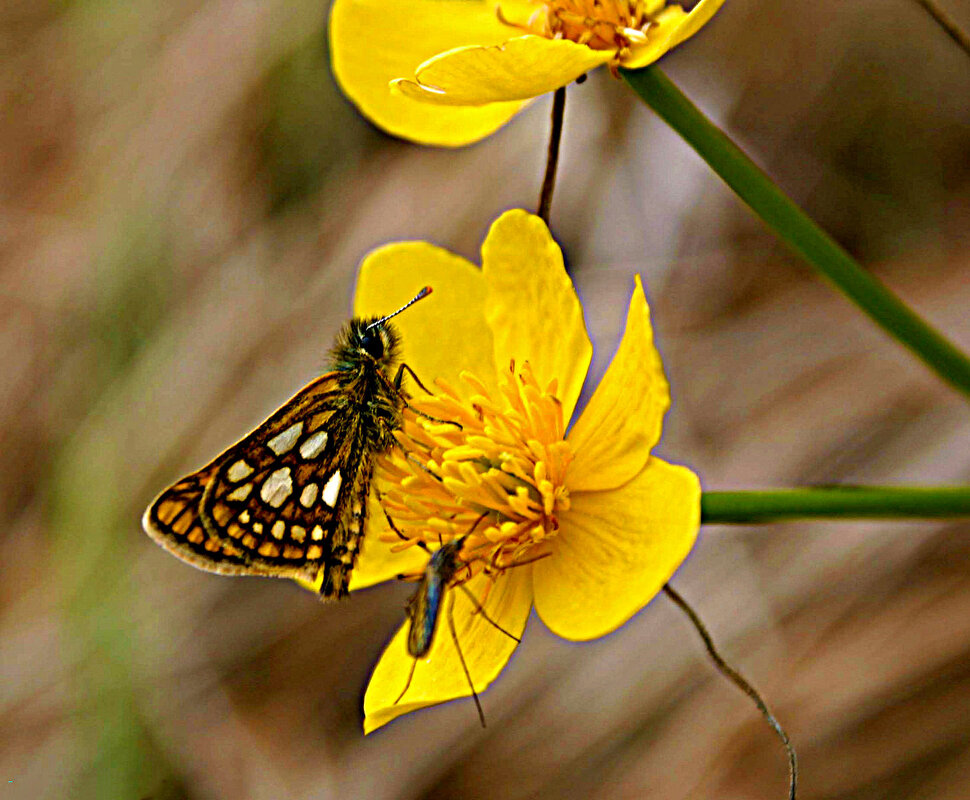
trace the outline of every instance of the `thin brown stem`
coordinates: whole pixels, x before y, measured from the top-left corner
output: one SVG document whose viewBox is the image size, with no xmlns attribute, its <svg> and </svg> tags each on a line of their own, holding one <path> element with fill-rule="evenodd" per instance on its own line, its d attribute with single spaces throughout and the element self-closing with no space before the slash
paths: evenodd
<svg viewBox="0 0 970 800">
<path fill-rule="evenodd" d="M 563 124 L 566 93 L 566 86 L 557 89 L 554 94 L 551 123 L 551 132 L 547 155 L 547 162 L 538 205 L 538 216 L 549 225 L 551 205 L 555 184 Z"/>
<path fill-rule="evenodd" d="M 960 28 L 952 18 L 945 12 L 932 0 L 916 0 L 959 47 L 970 57 L 970 36 Z"/>
<path fill-rule="evenodd" d="M 796 800 L 797 768 L 797 758 L 788 736 L 780 724 L 770 711 L 758 692 L 741 674 L 727 663 L 717 650 L 709 633 L 699 616 L 683 597 L 672 588 L 669 583 L 664 585 L 663 590 L 667 595 L 688 617 L 702 639 L 709 656 L 719 671 L 753 700 L 760 713 L 776 733 L 783 744 L 788 755 L 790 776 L 789 787 L 789 800 Z"/>
</svg>

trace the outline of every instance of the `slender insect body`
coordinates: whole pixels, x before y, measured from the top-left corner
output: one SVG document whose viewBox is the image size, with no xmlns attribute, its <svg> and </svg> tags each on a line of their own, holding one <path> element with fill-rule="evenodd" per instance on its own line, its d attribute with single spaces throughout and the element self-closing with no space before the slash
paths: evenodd
<svg viewBox="0 0 970 800">
<path fill-rule="evenodd" d="M 416 591 L 408 603 L 406 611 L 410 621 L 410 628 L 408 638 L 408 651 L 413 658 L 423 658 L 431 648 L 439 619 L 444 595 L 452 578 L 463 565 L 459 557 L 463 542 L 463 538 L 444 545 L 432 554 Z"/>
<path fill-rule="evenodd" d="M 407 603 L 406 613 L 410 623 L 407 642 L 408 652 L 415 659 L 406 683 L 396 701 L 400 702 L 410 686 L 418 660 L 427 656 L 431 649 L 449 586 L 459 571 L 468 565 L 459 557 L 467 535 L 447 543 L 431 554 L 417 589 Z M 458 659 L 468 684 L 471 696 L 474 700 L 481 724 L 485 727 L 484 712 L 461 648 L 454 620 L 454 596 L 447 609 L 449 629 Z M 518 638 L 495 622 L 464 585 L 459 583 L 456 588 L 464 592 L 475 608 L 475 612 L 504 635 L 517 642 Z"/>
</svg>

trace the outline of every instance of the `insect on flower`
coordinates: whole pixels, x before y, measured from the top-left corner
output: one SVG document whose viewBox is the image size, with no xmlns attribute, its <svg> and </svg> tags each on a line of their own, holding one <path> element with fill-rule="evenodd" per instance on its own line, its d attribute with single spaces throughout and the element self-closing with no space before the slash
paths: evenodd
<svg viewBox="0 0 970 800">
<path fill-rule="evenodd" d="M 374 457 L 392 447 L 408 399 L 402 387 L 405 370 L 421 385 L 415 374 L 398 358 L 399 335 L 389 320 L 432 292 L 427 286 L 399 310 L 383 317 L 355 317 L 343 327 L 330 354 L 332 370 L 313 381 L 247 436 L 205 466 L 176 482 L 153 501 L 143 516 L 143 528 L 160 545 L 184 561 L 206 571 L 232 575 L 255 575 L 298 579 L 319 585 L 318 592 L 325 600 L 346 595 L 365 529 Z"/>
<path fill-rule="evenodd" d="M 463 536 L 445 544 L 431 554 L 416 591 L 408 601 L 406 611 L 410 626 L 407 641 L 408 652 L 414 660 L 411 671 L 397 702 L 403 698 L 409 688 L 418 659 L 425 658 L 431 650 L 441 612 L 445 594 L 460 571 L 469 565 L 461 559 L 461 551 L 467 537 Z M 448 607 L 448 625 L 457 656 L 466 678 L 482 724 L 485 728 L 485 716 L 462 652 L 454 621 L 454 595 Z M 456 587 L 465 593 L 476 608 L 476 612 L 495 628 L 517 643 L 521 640 L 507 631 L 491 619 L 474 597 L 461 582 Z"/>
<path fill-rule="evenodd" d="M 541 218 L 513 209 L 494 222 L 482 246 L 481 267 L 424 242 L 389 244 L 364 259 L 357 288 L 356 307 L 368 311 L 386 304 L 386 292 L 419 264 L 425 277 L 448 290 L 434 309 L 436 325 L 417 325 L 417 312 L 400 321 L 407 343 L 407 360 L 437 391 L 413 399 L 394 435 L 402 447 L 390 449 L 376 460 L 375 479 L 381 486 L 381 505 L 396 529 L 376 538 L 376 514 L 354 582 L 365 586 L 403 574 L 425 574 L 430 550 L 463 539 L 458 569 L 446 585 L 427 578 L 411 624 L 404 624 L 389 642 L 372 675 L 364 700 L 365 733 L 414 710 L 483 691 L 497 678 L 516 649 L 517 640 L 502 633 L 489 620 L 521 639 L 532 609 L 553 633 L 575 642 L 599 638 L 624 625 L 656 596 L 693 548 L 700 522 L 700 483 L 691 471 L 654 455 L 670 397 L 642 283 L 635 277 L 623 336 L 608 369 L 579 414 L 574 414 L 592 355 L 581 303 L 565 270 L 562 253 Z M 438 607 L 448 613 L 457 636 L 437 635 L 417 665 L 409 647 L 438 592 L 445 595 Z M 419 410 L 438 419 L 434 424 L 415 415 Z M 411 683 L 402 698 L 401 688 L 412 671 Z"/>
</svg>

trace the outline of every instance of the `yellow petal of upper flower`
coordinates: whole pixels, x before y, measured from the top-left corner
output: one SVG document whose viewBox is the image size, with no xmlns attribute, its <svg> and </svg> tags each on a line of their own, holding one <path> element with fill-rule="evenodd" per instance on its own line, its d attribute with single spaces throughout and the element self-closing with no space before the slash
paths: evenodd
<svg viewBox="0 0 970 800">
<path fill-rule="evenodd" d="M 660 436 L 663 417 L 670 403 L 669 390 L 659 354 L 654 346 L 648 308 L 640 277 L 636 276 L 623 339 L 603 379 L 568 436 L 574 455 L 569 478 L 570 491 L 595 491 L 614 488 L 627 482 L 640 471 Z"/>
<path fill-rule="evenodd" d="M 492 338 L 485 322 L 484 302 L 486 285 L 482 270 L 459 256 L 425 242 L 404 242 L 387 245 L 371 252 L 361 264 L 354 304 L 354 314 L 359 316 L 388 314 L 415 295 L 423 285 L 432 285 L 433 293 L 394 319 L 394 324 L 401 334 L 401 352 L 403 360 L 430 390 L 435 378 L 442 378 L 452 385 L 458 385 L 460 372 L 470 370 L 483 378 L 490 389 L 495 386 Z M 409 392 L 422 391 L 406 378 L 404 384 Z"/>
<path fill-rule="evenodd" d="M 587 72 L 613 59 L 613 51 L 597 50 L 563 39 L 557 40 L 529 35 L 510 39 L 499 45 L 462 47 L 443 52 L 420 65 L 414 81 L 405 79 L 393 82 L 397 92 L 416 100 L 440 105 L 477 106 L 490 103 L 527 100 L 554 90 L 569 83 Z"/>
<path fill-rule="evenodd" d="M 685 13 L 679 6 L 667 6 L 656 16 L 656 25 L 648 31 L 648 40 L 643 46 L 631 48 L 629 54 L 621 59 L 621 67 L 632 69 L 641 68 L 654 62 L 668 51 L 692 36 L 705 25 L 722 5 L 725 0 L 700 0 L 689 13 Z"/>
<path fill-rule="evenodd" d="M 626 622 L 655 596 L 690 552 L 696 537 L 700 520 L 700 483 L 692 471 L 651 457 L 643 471 L 623 487 L 610 491 L 572 494 L 570 512 L 561 516 L 559 533 L 551 540 L 553 555 L 532 565 L 536 609 L 547 626 L 558 635 L 571 640 L 586 640 L 603 636 Z"/>
<path fill-rule="evenodd" d="M 487 286 L 485 317 L 494 339 L 494 363 L 499 370 L 507 370 L 512 359 L 519 365 L 528 360 L 539 385 L 544 388 L 555 378 L 559 384 L 555 393 L 562 403 L 564 419 L 569 420 L 583 384 L 592 357 L 592 349 L 584 322 L 581 304 L 565 270 L 561 251 L 541 218 L 521 210 L 514 210 L 505 213 L 493 224 L 482 247 L 483 272 Z"/>
<path fill-rule="evenodd" d="M 367 734 L 401 715 L 423 707 L 470 695 L 470 689 L 451 635 L 447 616 L 451 598 L 455 599 L 454 622 L 461 651 L 477 692 L 482 692 L 501 671 L 518 643 L 497 629 L 480 614 L 476 614 L 474 606 L 461 589 L 451 589 L 444 599 L 434 642 L 428 655 L 416 664 L 411 684 L 398 703 L 414 661 L 407 651 L 408 624 L 402 626 L 385 650 L 373 673 L 364 698 L 364 729 Z M 509 571 L 498 580 L 488 596 L 485 607 L 490 618 L 516 637 L 521 637 L 531 608 L 532 596 L 532 566 L 523 566 Z M 481 575 L 464 585 L 476 596 L 481 592 L 487 579 Z"/>
<path fill-rule="evenodd" d="M 522 101 L 475 107 L 444 109 L 432 107 L 390 90 L 390 82 L 398 78 L 413 76 L 421 64 L 434 56 L 461 46 L 498 44 L 509 38 L 510 29 L 499 21 L 493 3 L 486 0 L 335 0 L 330 16 L 330 39 L 333 70 L 339 84 L 348 97 L 377 125 L 395 135 L 425 144 L 457 146 L 476 141 L 495 131 L 522 107 Z"/>
</svg>

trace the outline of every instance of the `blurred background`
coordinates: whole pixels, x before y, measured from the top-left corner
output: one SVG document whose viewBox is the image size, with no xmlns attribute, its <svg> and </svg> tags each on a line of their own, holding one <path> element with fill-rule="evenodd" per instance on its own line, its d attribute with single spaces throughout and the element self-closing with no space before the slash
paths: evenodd
<svg viewBox="0 0 970 800">
<path fill-rule="evenodd" d="M 328 67 L 325 3 L 305 0 L 6 0 L 0 4 L 0 571 L 0 798 L 417 798 L 422 797 L 783 798 L 787 789 L 784 753 L 749 701 L 714 672 L 687 620 L 662 596 L 610 638 L 582 645 L 557 640 L 534 618 L 510 667 L 482 698 L 490 727 L 482 730 L 469 700 L 413 714 L 364 739 L 360 703 L 370 668 L 401 619 L 408 586 L 388 584 L 329 607 L 286 581 L 206 575 L 162 552 L 139 529 L 141 511 L 161 488 L 233 442 L 323 369 L 325 352 L 349 310 L 356 265 L 369 248 L 400 238 L 426 238 L 474 259 L 488 225 L 504 208 L 535 206 L 543 168 L 550 98 L 542 98 L 493 138 L 459 151 L 423 149 L 379 134 L 339 95 Z M 635 271 L 644 275 L 675 399 L 660 453 L 697 469 L 709 489 L 847 483 L 965 483 L 970 480 L 970 415 L 968 405 L 786 252 L 683 143 L 602 70 L 568 92 L 564 151 L 552 216 L 597 342 L 594 384 L 614 350 Z M 709 527 L 673 584 L 698 608 L 727 657 L 761 689 L 799 748 L 805 798 L 966 798 L 970 787 L 970 524 L 912 522 Z M 970 62 L 912 0 L 730 0 L 706 30 L 663 60 L 666 72 L 857 257 L 960 345 L 970 349 Z M 940 0 L 966 30 L 970 1 Z"/>
</svg>

